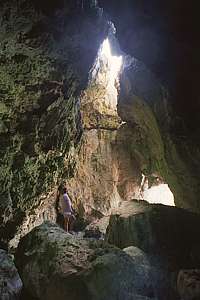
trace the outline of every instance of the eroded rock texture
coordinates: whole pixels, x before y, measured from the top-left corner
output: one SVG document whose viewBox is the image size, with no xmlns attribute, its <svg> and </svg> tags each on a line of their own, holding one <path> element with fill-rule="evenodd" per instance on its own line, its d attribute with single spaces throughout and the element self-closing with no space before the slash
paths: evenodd
<svg viewBox="0 0 200 300">
<path fill-rule="evenodd" d="M 56 221 L 56 212 L 54 206 L 57 185 L 64 181 L 79 215 L 92 221 L 110 213 L 124 200 L 139 199 L 179 206 L 199 211 L 199 192 L 200 152 L 193 140 L 189 141 L 174 130 L 177 126 L 169 101 L 169 95 L 152 73 L 142 63 L 122 53 L 115 37 L 115 30 L 112 24 L 107 21 L 95 1 L 54 1 L 47 5 L 38 1 L 10 1 L 1 4 L 0 21 L 1 26 L 0 33 L 1 40 L 0 57 L 0 91 L 1 95 L 0 110 L 1 167 L 0 186 L 1 193 L 0 212 L 0 226 L 1 242 L 6 243 L 14 236 L 9 246 L 15 247 L 21 236 L 46 219 Z M 110 80 L 113 71 L 120 70 L 120 61 L 122 72 Z M 111 64 L 107 57 L 114 59 Z M 116 62 L 117 68 L 111 69 Z M 105 39 L 109 39 L 110 43 L 105 43 Z"/>
<path fill-rule="evenodd" d="M 153 74 L 139 61 L 132 59 L 129 67 L 124 69 L 121 75 L 118 105 L 117 110 L 109 107 L 107 103 L 106 82 L 102 84 L 90 85 L 86 90 L 81 100 L 81 110 L 83 126 L 83 137 L 79 155 L 79 161 L 76 167 L 75 177 L 67 182 L 71 196 L 76 202 L 77 207 L 86 215 L 97 210 L 104 214 L 108 214 L 119 205 L 122 200 L 143 199 L 153 203 L 160 203 L 187 208 L 199 212 L 199 179 L 197 175 L 199 171 L 199 149 L 187 140 L 179 140 L 172 130 L 174 114 L 170 104 L 168 93 Z"/>
<path fill-rule="evenodd" d="M 179 136 L 174 133 L 174 127 L 175 115 L 170 104 L 170 98 L 168 92 L 163 87 L 155 76 L 140 62 L 134 60 L 131 67 L 123 72 L 121 83 L 121 92 L 119 102 L 119 114 L 127 123 L 125 131 L 130 132 L 129 145 L 131 154 L 136 157 L 136 161 L 140 164 L 141 173 L 143 173 L 149 181 L 149 186 L 156 185 L 160 183 L 167 183 L 174 195 L 175 204 L 180 207 L 188 208 L 195 211 L 199 211 L 199 194 L 200 190 L 199 177 L 200 169 L 199 158 L 200 152 L 197 144 L 193 143 L 192 139 L 186 139 Z M 165 204 L 171 204 L 166 202 Z"/>
<path fill-rule="evenodd" d="M 9 240 L 27 215 L 34 214 L 34 209 L 39 207 L 45 194 L 50 191 L 62 176 L 68 177 L 72 175 L 74 163 L 74 150 L 80 137 L 81 127 L 79 120 L 79 112 L 77 106 L 77 97 L 81 90 L 86 85 L 88 78 L 88 73 L 95 59 L 100 44 L 109 27 L 106 21 L 99 16 L 99 11 L 95 6 L 93 1 L 88 1 L 84 9 L 73 1 L 54 1 L 51 5 L 36 1 L 16 1 L 1 2 L 0 19 L 0 93 L 1 97 L 0 108 L 1 170 L 0 179 L 1 202 L 0 207 L 0 234 L 2 239 Z M 52 201 L 47 200 L 42 210 L 54 220 L 55 214 L 52 209 Z"/>
<path fill-rule="evenodd" d="M 123 251 L 107 244 L 105 242 L 88 239 L 79 238 L 65 233 L 62 229 L 51 223 L 46 223 L 36 228 L 21 240 L 17 251 L 16 258 L 17 264 L 25 286 L 29 293 L 37 299 L 48 300 L 60 299 L 60 300 L 68 298 L 75 300 L 114 300 L 118 299 L 121 300 L 125 299 L 129 300 L 138 299 L 154 299 L 154 295 L 152 283 L 149 271 L 147 265 L 136 266 L 136 262 L 127 254 Z"/>
<path fill-rule="evenodd" d="M 135 96 L 132 88 L 128 89 L 126 80 L 122 77 L 120 100 L 117 107 L 119 88 L 118 82 L 120 74 L 119 73 L 114 85 L 116 96 L 115 102 L 110 103 L 110 96 L 108 92 L 109 82 L 109 62 L 107 62 L 103 56 L 96 60 L 98 64 L 93 66 L 94 71 L 100 64 L 100 67 L 95 74 L 80 100 L 80 106 L 83 128 L 83 135 L 74 178 L 67 180 L 68 189 L 77 206 L 82 213 L 88 215 L 95 211 L 107 214 L 117 207 L 121 201 L 135 198 L 140 199 L 144 198 L 144 182 L 142 183 L 143 176 L 147 176 L 146 181 L 151 179 L 150 187 L 154 184 L 158 185 L 157 179 L 159 178 L 159 182 L 166 182 L 162 171 L 153 166 L 161 165 L 162 168 L 167 168 L 164 155 L 164 148 L 158 123 L 152 110 L 142 95 L 143 99 Z M 135 69 L 134 63 L 137 61 L 132 60 L 133 68 L 130 70 L 138 81 L 138 86 L 142 79 L 145 86 L 139 87 L 142 91 L 150 97 L 150 92 L 156 95 L 162 88 L 152 75 L 143 65 L 138 62 Z M 109 38 L 114 56 L 117 47 L 114 47 L 114 35 L 110 33 Z M 160 97 L 161 105 L 166 100 L 162 94 Z M 132 81 L 128 81 L 130 86 L 134 84 Z M 117 54 L 119 60 L 121 52 Z M 123 60 L 129 60 L 125 56 Z M 102 51 L 99 51 L 99 57 Z M 145 75 L 143 79 L 143 72 Z"/>
</svg>

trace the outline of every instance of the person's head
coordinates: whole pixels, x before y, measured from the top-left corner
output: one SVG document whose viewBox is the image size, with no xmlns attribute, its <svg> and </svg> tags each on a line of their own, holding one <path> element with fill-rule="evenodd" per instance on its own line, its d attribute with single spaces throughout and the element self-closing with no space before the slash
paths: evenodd
<svg viewBox="0 0 200 300">
<path fill-rule="evenodd" d="M 63 193 L 67 193 L 67 188 L 64 188 L 63 191 Z"/>
</svg>

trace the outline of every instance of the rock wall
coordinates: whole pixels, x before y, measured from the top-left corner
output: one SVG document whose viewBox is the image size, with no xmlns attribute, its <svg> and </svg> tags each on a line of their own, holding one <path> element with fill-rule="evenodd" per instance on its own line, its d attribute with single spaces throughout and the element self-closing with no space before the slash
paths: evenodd
<svg viewBox="0 0 200 300">
<path fill-rule="evenodd" d="M 1 41 L 0 56 L 0 140 L 1 162 L 0 190 L 1 194 L 0 211 L 0 229 L 1 243 L 6 243 L 15 235 L 10 245 L 15 246 L 20 237 L 45 219 L 56 221 L 56 212 L 54 207 L 56 195 L 56 188 L 63 180 L 67 186 L 71 197 L 80 215 L 86 217 L 107 215 L 124 200 L 139 199 L 147 199 L 151 193 L 162 185 L 167 193 L 166 200 L 164 194 L 158 189 L 159 196 L 156 201 L 171 205 L 175 204 L 179 206 L 199 211 L 199 186 L 198 175 L 200 171 L 200 155 L 199 148 L 174 132 L 174 119 L 169 102 L 168 94 L 155 77 L 142 63 L 123 54 L 115 37 L 115 28 L 105 17 L 96 5 L 96 1 L 63 1 L 53 2 L 52 7 L 35 1 L 9 1 L 1 5 L 0 20 L 1 27 L 0 32 Z M 120 66 L 123 71 L 120 78 Z"/>
<path fill-rule="evenodd" d="M 180 136 L 174 132 L 176 118 L 174 112 L 170 104 L 170 97 L 167 91 L 156 78 L 142 63 L 135 60 L 130 68 L 125 70 L 122 76 L 121 83 L 121 93 L 119 101 L 119 113 L 123 120 L 127 121 L 127 126 L 134 125 L 133 133 L 132 153 L 139 152 L 143 164 L 141 168 L 142 173 L 150 180 L 150 185 L 156 183 L 156 179 L 160 183 L 167 183 L 174 195 L 176 205 L 185 208 L 195 211 L 199 211 L 199 197 L 200 187 L 198 175 L 200 171 L 199 156 L 200 154 L 198 144 L 194 143 L 191 137 L 189 141 L 185 136 Z M 139 137 L 135 140 L 133 135 L 139 133 Z"/>
<path fill-rule="evenodd" d="M 0 211 L 0 235 L 2 240 L 10 239 L 16 230 L 17 226 L 21 224 L 27 215 L 34 214 L 34 210 L 43 202 L 45 195 L 52 190 L 62 176 L 68 177 L 72 175 L 75 162 L 74 153 L 81 134 L 80 116 L 77 104 L 77 97 L 88 81 L 88 75 L 96 56 L 100 44 L 109 28 L 109 24 L 100 14 L 99 10 L 91 0 L 83 7 L 72 1 L 64 1 L 52 2 L 52 6 L 38 1 L 9 1 L 1 3 L 0 18 L 0 93 L 1 97 L 0 108 L 0 165 L 0 190 L 1 194 Z M 45 210 L 52 209 L 52 201 L 50 205 L 44 204 Z"/>
<path fill-rule="evenodd" d="M 152 199 L 154 203 L 159 202 L 169 205 L 173 205 L 174 201 L 177 206 L 189 209 L 195 211 L 199 211 L 199 179 L 198 175 L 200 172 L 199 156 L 200 154 L 198 146 L 193 140 L 189 140 L 184 136 L 179 135 L 174 131 L 176 120 L 174 113 L 170 104 L 170 97 L 167 91 L 160 83 L 156 77 L 139 61 L 133 59 L 131 67 L 124 69 L 121 79 L 120 92 L 118 102 L 118 119 L 104 108 L 99 115 L 99 108 L 97 103 L 102 103 L 103 94 L 105 98 L 105 90 L 101 89 L 97 86 L 92 86 L 92 95 L 86 93 L 83 100 L 82 111 L 84 115 L 83 122 L 85 122 L 85 130 L 96 128 L 99 133 L 102 128 L 109 131 L 111 136 L 110 141 L 112 151 L 109 153 L 99 150 L 98 155 L 99 165 L 104 164 L 102 157 L 108 157 L 111 153 L 113 164 L 115 171 L 115 176 L 110 176 L 110 181 L 114 183 L 121 199 L 128 200 L 135 198 L 148 200 L 147 198 L 157 197 L 157 191 L 159 199 Z M 87 155 L 87 144 L 84 142 L 84 148 L 85 158 Z M 95 187 L 94 181 L 91 186 L 89 182 L 83 185 Z M 123 121 L 120 125 L 116 122 L 119 118 Z M 95 171 L 100 174 L 102 180 L 102 175 L 99 168 Z M 103 135 L 99 134 L 98 139 L 102 139 Z M 92 172 L 87 172 L 89 178 Z M 108 194 L 105 188 L 103 194 Z M 101 194 L 103 189 L 100 183 Z M 155 188 L 159 188 L 155 193 Z M 106 173 L 109 173 L 108 167 Z M 105 181 L 109 181 L 107 177 Z"/>
<path fill-rule="evenodd" d="M 178 0 L 162 2 L 158 0 L 154 0 L 150 1 L 146 0 L 139 1 L 125 0 L 123 2 L 112 0 L 99 0 L 100 3 L 109 14 L 110 18 L 115 24 L 117 28 L 117 37 L 123 50 L 127 53 L 143 62 L 154 73 L 155 73 L 162 82 L 170 91 L 173 95 L 171 103 L 176 111 L 176 119 L 181 116 L 184 120 L 184 125 L 188 125 L 189 131 L 185 131 L 185 126 L 180 128 L 179 124 L 175 127 L 181 135 L 187 133 L 188 140 L 194 135 L 199 136 L 199 112 L 200 108 L 199 89 L 200 63 L 199 55 L 200 45 L 199 39 L 195 38 L 199 36 L 198 13 L 198 2 L 194 0 L 191 4 L 186 0 Z"/>
<path fill-rule="evenodd" d="M 140 62 L 132 58 L 129 67 L 124 69 L 121 76 L 117 111 L 110 109 L 106 104 L 106 83 L 92 84 L 87 88 L 80 101 L 83 127 L 83 137 L 75 173 L 75 177 L 67 181 L 69 192 L 76 206 L 82 214 L 90 215 L 92 211 L 98 211 L 104 214 L 108 214 L 119 205 L 120 201 L 135 199 L 143 199 L 153 203 L 160 203 L 182 207 L 195 211 L 199 211 L 199 186 L 195 168 L 199 168 L 197 148 L 195 156 L 191 157 L 187 141 L 179 143 L 172 131 L 174 114 L 170 105 L 168 93 L 152 73 Z M 188 158 L 181 155 L 183 147 Z M 129 60 L 125 56 L 124 61 Z"/>
</svg>

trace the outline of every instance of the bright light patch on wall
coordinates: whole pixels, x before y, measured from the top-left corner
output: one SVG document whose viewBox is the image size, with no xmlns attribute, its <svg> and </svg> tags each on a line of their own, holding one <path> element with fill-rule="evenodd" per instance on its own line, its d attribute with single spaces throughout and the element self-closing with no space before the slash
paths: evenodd
<svg viewBox="0 0 200 300">
<path fill-rule="evenodd" d="M 116 56 L 112 54 L 111 46 L 110 42 L 108 38 L 106 38 L 102 44 L 99 51 L 97 59 L 92 73 L 92 77 L 95 82 L 105 87 L 107 92 L 105 96 L 105 103 L 107 107 L 115 111 L 117 110 L 118 86 L 119 88 L 119 77 L 123 62 L 123 57 L 121 56 Z"/>
<path fill-rule="evenodd" d="M 119 73 L 121 69 L 123 60 L 122 56 L 114 56 L 112 55 L 110 43 L 108 37 L 103 43 L 102 45 L 101 52 L 100 52 L 102 56 L 105 56 L 108 65 L 108 73 L 110 84 L 114 85 L 115 81 L 118 80 Z"/>
<path fill-rule="evenodd" d="M 168 185 L 169 184 L 160 184 L 158 185 L 150 187 L 152 188 L 146 189 L 143 193 L 143 199 L 150 203 L 158 203 L 171 206 L 175 206 L 173 193 L 171 191 Z"/>
</svg>

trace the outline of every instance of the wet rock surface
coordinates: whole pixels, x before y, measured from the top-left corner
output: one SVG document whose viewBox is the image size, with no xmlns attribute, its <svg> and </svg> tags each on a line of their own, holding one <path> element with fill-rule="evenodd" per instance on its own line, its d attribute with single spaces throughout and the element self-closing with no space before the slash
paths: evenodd
<svg viewBox="0 0 200 300">
<path fill-rule="evenodd" d="M 19 299 L 20 293 L 22 289 L 22 282 L 13 261 L 12 257 L 10 255 L 9 256 L 5 250 L 0 249 L 0 299 L 3 300 L 15 300 Z"/>
<path fill-rule="evenodd" d="M 91 240 L 80 238 L 66 233 L 56 225 L 51 223 L 46 223 L 36 228 L 21 240 L 17 251 L 16 258 L 17 265 L 25 286 L 31 295 L 38 299 L 58 299 L 60 300 L 68 298 L 76 300 L 82 299 L 87 300 L 108 300 L 124 299 L 128 300 L 137 299 L 155 299 L 150 276 L 143 265 L 136 267 L 134 259 L 123 251 L 119 249 L 109 245 L 102 241 Z"/>
</svg>

